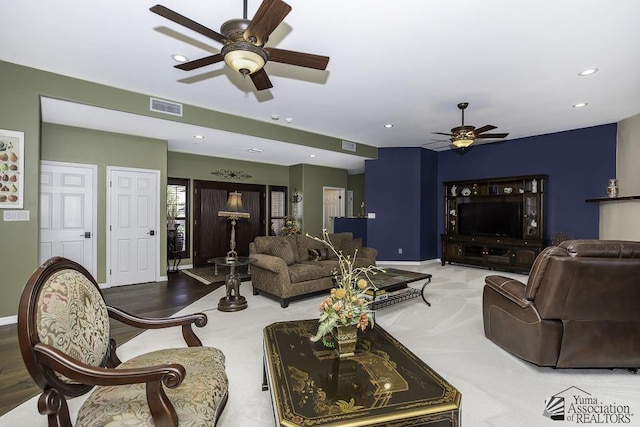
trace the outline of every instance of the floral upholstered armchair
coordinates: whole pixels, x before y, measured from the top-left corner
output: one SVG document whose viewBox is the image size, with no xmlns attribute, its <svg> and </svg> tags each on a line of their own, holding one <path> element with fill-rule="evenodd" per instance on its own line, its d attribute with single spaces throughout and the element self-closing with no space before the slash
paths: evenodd
<svg viewBox="0 0 640 427">
<path fill-rule="evenodd" d="M 219 349 L 203 347 L 191 326 L 204 327 L 208 320 L 202 313 L 172 318 L 158 319 L 139 318 L 106 305 L 97 283 L 81 265 L 64 258 L 56 257 L 50 259 L 34 272 L 24 288 L 18 314 L 18 333 L 21 352 L 28 371 L 42 392 L 37 405 L 40 413 L 48 417 L 49 426 L 70 426 L 71 422 L 66 399 L 83 395 L 95 388 L 80 409 L 75 426 L 139 425 L 172 426 L 191 426 L 214 425 L 227 402 L 228 388 L 224 355 Z M 180 325 L 187 347 L 160 350 L 144 354 L 122 363 L 116 354 L 116 343 L 110 336 L 110 317 L 131 326 L 155 329 Z"/>
</svg>

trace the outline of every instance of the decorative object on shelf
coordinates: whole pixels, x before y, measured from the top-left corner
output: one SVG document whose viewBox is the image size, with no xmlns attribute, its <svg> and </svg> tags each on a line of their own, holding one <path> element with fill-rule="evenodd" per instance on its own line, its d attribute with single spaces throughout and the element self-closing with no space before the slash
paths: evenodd
<svg viewBox="0 0 640 427">
<path fill-rule="evenodd" d="M 477 195 L 478 194 L 478 190 L 479 188 L 477 183 L 474 183 L 472 186 L 472 191 L 474 195 Z"/>
<path fill-rule="evenodd" d="M 244 180 L 252 177 L 252 176 L 243 171 L 235 171 L 222 169 L 215 171 L 211 172 L 211 174 L 215 175 L 223 179 L 240 180 Z"/>
<path fill-rule="evenodd" d="M 363 218 L 365 217 L 365 201 L 362 201 L 360 207 L 360 217 Z"/>
<path fill-rule="evenodd" d="M 227 211 L 219 211 L 217 216 L 226 217 L 231 221 L 231 227 L 230 250 L 227 254 L 227 261 L 234 261 L 238 259 L 238 255 L 236 251 L 235 230 L 236 223 L 239 218 L 250 218 L 250 214 L 248 212 L 244 212 L 240 193 L 238 191 L 229 193 L 227 204 Z"/>
<path fill-rule="evenodd" d="M 465 196 L 465 197 L 470 195 L 471 194 L 471 190 L 467 187 L 464 187 L 461 192 L 462 195 Z"/>
<path fill-rule="evenodd" d="M 533 178 L 531 188 L 532 193 L 537 193 L 537 180 Z"/>
<path fill-rule="evenodd" d="M 300 228 L 295 218 L 291 215 L 287 215 L 284 219 L 284 225 L 281 230 L 281 235 L 284 236 L 292 235 L 296 234 L 300 234 L 301 232 Z"/>
<path fill-rule="evenodd" d="M 457 193 L 457 186 L 455 185 L 453 185 L 450 190 L 451 194 L 451 196 L 456 197 Z"/>
<path fill-rule="evenodd" d="M 322 239 L 308 234 L 307 236 L 323 244 L 338 257 L 339 269 L 334 273 L 335 287 L 331 289 L 330 295 L 322 301 L 319 308 L 320 312 L 317 334 L 310 339 L 315 342 L 322 339 L 324 345 L 331 348 L 336 348 L 340 357 L 347 357 L 354 354 L 355 344 L 355 338 L 350 351 L 341 347 L 337 344 L 352 341 L 344 336 L 338 337 L 345 331 L 338 331 L 339 327 L 351 326 L 357 334 L 357 329 L 364 331 L 370 324 L 373 328 L 373 316 L 369 306 L 373 301 L 366 299 L 366 292 L 373 288 L 369 276 L 384 270 L 375 266 L 362 267 L 354 268 L 357 251 L 352 255 L 343 255 L 342 251 L 337 251 L 331 242 L 327 230 L 323 230 Z M 353 331 L 344 334 L 353 338 Z"/>
<path fill-rule="evenodd" d="M 616 198 L 618 194 L 618 192 L 617 179 L 609 179 L 609 183 L 607 189 L 607 194 L 609 198 Z"/>
<path fill-rule="evenodd" d="M 511 194 L 513 190 L 513 188 L 511 187 L 505 187 L 503 190 L 505 194 Z"/>
<path fill-rule="evenodd" d="M 489 188 L 489 194 L 492 195 L 497 195 L 499 194 L 499 190 L 497 185 L 490 185 Z"/>
</svg>

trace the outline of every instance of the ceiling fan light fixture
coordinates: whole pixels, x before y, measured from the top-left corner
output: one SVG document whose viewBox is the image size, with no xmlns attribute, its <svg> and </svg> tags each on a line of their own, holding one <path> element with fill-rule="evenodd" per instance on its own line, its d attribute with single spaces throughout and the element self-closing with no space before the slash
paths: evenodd
<svg viewBox="0 0 640 427">
<path fill-rule="evenodd" d="M 235 71 L 246 76 L 260 70 L 264 66 L 268 59 L 266 51 L 259 47 L 247 42 L 233 42 L 224 46 L 221 52 L 227 65 Z"/>
<path fill-rule="evenodd" d="M 456 139 L 452 139 L 452 144 L 457 147 L 460 148 L 465 148 L 470 146 L 474 141 L 474 139 L 463 137 L 464 138 Z"/>
</svg>

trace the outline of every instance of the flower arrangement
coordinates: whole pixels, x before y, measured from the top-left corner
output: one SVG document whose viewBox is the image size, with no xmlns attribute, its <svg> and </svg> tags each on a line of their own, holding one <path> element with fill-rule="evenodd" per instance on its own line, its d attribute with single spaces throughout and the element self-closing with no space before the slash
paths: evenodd
<svg viewBox="0 0 640 427">
<path fill-rule="evenodd" d="M 324 244 L 338 257 L 339 269 L 334 272 L 336 286 L 330 290 L 330 295 L 323 300 L 319 306 L 320 312 L 318 331 L 310 340 L 315 341 L 322 339 L 324 344 L 330 346 L 325 340 L 325 336 L 331 334 L 335 327 L 353 325 L 364 331 L 368 325 L 374 325 L 372 313 L 368 306 L 372 303 L 365 296 L 366 291 L 373 288 L 368 276 L 384 270 L 375 266 L 361 267 L 355 268 L 354 265 L 357 254 L 357 249 L 352 257 L 336 250 L 329 238 L 327 231 L 323 229 L 323 235 L 322 239 L 307 234 L 307 236 Z"/>
<path fill-rule="evenodd" d="M 281 235 L 285 236 L 302 233 L 295 218 L 291 215 L 287 215 L 284 219 L 284 225 L 281 230 Z"/>
</svg>

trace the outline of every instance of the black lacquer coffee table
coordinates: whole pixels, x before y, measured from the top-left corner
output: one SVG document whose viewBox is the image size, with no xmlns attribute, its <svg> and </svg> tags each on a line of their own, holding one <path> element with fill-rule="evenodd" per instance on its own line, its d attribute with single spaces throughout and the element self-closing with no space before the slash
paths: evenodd
<svg viewBox="0 0 640 427">
<path fill-rule="evenodd" d="M 321 342 L 311 342 L 309 338 L 315 334 L 318 324 L 317 319 L 273 323 L 264 329 L 264 372 L 263 389 L 270 391 L 274 409 L 276 426 L 376 426 L 389 425 L 443 427 L 458 427 L 460 423 L 461 394 L 437 373 L 378 325 L 359 334 L 355 355 L 347 358 L 339 358 L 332 349 L 325 348 Z"/>
</svg>

